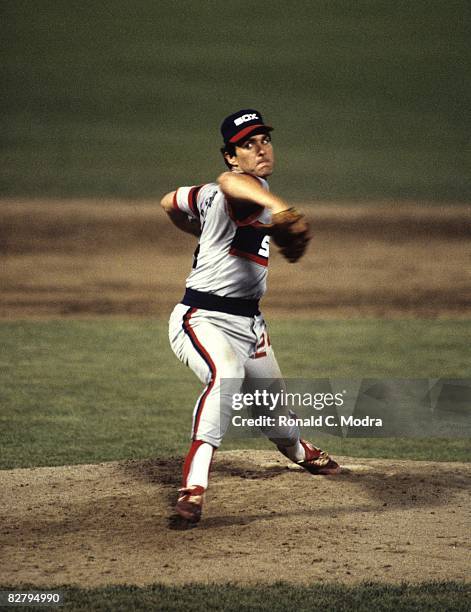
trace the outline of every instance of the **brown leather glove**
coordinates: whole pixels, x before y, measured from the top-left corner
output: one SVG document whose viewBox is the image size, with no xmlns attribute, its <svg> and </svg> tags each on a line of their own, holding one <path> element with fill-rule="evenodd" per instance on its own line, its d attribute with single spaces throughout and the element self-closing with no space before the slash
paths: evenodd
<svg viewBox="0 0 471 612">
<path fill-rule="evenodd" d="M 309 225 L 304 215 L 300 213 L 293 207 L 272 215 L 272 223 L 264 225 L 264 230 L 273 237 L 275 244 L 279 247 L 282 254 L 291 264 L 298 261 L 304 254 L 311 238 Z"/>
</svg>

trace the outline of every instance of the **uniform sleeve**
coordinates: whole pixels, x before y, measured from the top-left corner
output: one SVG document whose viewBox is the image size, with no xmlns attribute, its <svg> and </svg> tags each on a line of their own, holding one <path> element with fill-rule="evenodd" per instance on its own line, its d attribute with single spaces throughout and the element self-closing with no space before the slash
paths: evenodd
<svg viewBox="0 0 471 612">
<path fill-rule="evenodd" d="M 203 185 L 198 186 L 184 187 L 179 187 L 174 194 L 173 204 L 176 209 L 187 214 L 194 219 L 199 219 L 200 215 L 198 196 Z"/>
</svg>

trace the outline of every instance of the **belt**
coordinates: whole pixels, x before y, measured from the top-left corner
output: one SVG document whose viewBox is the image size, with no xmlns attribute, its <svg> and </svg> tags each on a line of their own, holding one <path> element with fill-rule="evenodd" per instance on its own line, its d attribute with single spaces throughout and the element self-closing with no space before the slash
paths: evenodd
<svg viewBox="0 0 471 612">
<path fill-rule="evenodd" d="M 187 288 L 181 303 L 192 307 L 206 309 L 206 310 L 223 312 L 229 314 L 252 317 L 260 314 L 259 307 L 259 300 L 246 299 L 240 298 L 224 297 L 209 293 L 197 291 L 193 289 Z"/>
</svg>

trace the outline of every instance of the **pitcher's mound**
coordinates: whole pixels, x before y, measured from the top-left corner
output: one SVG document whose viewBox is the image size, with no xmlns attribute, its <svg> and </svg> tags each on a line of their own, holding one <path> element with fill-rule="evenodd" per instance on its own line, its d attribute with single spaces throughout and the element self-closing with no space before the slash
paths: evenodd
<svg viewBox="0 0 471 612">
<path fill-rule="evenodd" d="M 0 529 L 2 545 L 1 581 L 12 585 L 29 583 L 36 585 L 73 584 L 88 586 L 124 583 L 142 585 L 157 582 L 176 584 L 188 582 L 310 582 L 317 581 L 356 582 L 370 579 L 391 582 L 437 580 L 461 580 L 469 578 L 471 504 L 467 484 L 471 475 L 470 464 L 338 458 L 345 470 L 337 476 L 312 476 L 270 451 L 230 451 L 217 454 L 202 520 L 195 529 L 174 529 L 173 506 L 180 478 L 181 458 L 4 471 L 0 472 Z"/>
</svg>

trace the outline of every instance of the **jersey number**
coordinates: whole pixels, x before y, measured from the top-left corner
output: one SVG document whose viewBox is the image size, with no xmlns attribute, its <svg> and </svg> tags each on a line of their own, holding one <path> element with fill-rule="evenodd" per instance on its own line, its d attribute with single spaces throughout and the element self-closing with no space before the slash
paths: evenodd
<svg viewBox="0 0 471 612">
<path fill-rule="evenodd" d="M 269 256 L 269 251 L 270 237 L 269 235 L 265 235 L 261 243 L 261 245 L 258 251 L 258 255 L 268 258 Z"/>
<path fill-rule="evenodd" d="M 236 256 L 251 260 L 263 266 L 268 266 L 270 236 L 251 226 L 238 227 L 231 245 L 230 254 Z"/>
</svg>

